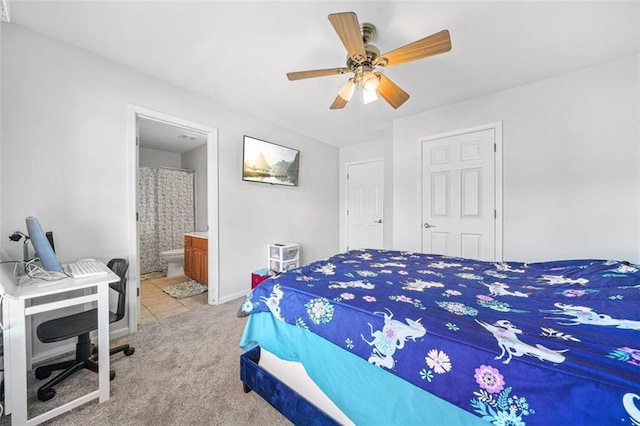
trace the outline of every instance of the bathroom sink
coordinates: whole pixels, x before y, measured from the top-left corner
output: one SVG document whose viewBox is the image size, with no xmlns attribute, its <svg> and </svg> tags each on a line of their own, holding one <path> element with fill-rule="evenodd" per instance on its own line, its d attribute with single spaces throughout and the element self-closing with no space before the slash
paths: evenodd
<svg viewBox="0 0 640 426">
<path fill-rule="evenodd" d="M 193 232 L 187 233 L 184 235 L 188 236 L 207 239 L 208 237 L 208 232 L 204 231 L 202 232 Z"/>
</svg>

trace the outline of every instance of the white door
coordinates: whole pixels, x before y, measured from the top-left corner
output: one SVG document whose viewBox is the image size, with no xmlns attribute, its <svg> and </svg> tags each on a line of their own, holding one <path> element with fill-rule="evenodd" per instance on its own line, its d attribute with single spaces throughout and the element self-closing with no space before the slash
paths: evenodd
<svg viewBox="0 0 640 426">
<path fill-rule="evenodd" d="M 378 161 L 347 165 L 347 239 L 347 249 L 370 248 L 382 248 L 383 242 L 383 161 Z"/>
<path fill-rule="evenodd" d="M 497 242 L 499 228 L 497 219 L 500 202 L 496 174 L 497 131 L 500 127 L 492 126 L 487 128 L 430 138 L 421 142 L 422 155 L 422 250 L 426 253 L 432 253 L 490 261 L 501 260 Z"/>
</svg>

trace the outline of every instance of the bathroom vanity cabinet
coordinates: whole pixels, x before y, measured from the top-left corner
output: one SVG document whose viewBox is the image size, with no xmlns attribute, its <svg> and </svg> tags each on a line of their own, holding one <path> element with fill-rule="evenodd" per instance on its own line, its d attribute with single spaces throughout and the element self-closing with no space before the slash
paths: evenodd
<svg viewBox="0 0 640 426">
<path fill-rule="evenodd" d="M 203 284 L 208 284 L 208 239 L 190 235 L 184 235 L 184 248 L 185 252 L 184 263 L 184 274 L 190 278 Z"/>
</svg>

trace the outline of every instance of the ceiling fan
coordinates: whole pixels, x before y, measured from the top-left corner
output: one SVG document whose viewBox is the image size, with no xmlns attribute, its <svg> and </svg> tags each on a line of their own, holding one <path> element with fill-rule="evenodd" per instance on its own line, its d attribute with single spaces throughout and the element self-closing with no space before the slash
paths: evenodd
<svg viewBox="0 0 640 426">
<path fill-rule="evenodd" d="M 408 100 L 409 95 L 381 72 L 378 70 L 385 68 L 447 52 L 451 50 L 450 34 L 448 30 L 441 31 L 381 55 L 379 49 L 374 45 L 369 43 L 375 36 L 376 29 L 373 24 L 365 23 L 361 26 L 354 11 L 341 13 L 330 14 L 328 18 L 341 40 L 347 51 L 348 55 L 346 66 L 342 67 L 286 73 L 290 81 L 310 78 L 337 75 L 352 73 L 353 75 L 340 90 L 330 109 L 341 109 L 345 107 L 358 85 L 362 85 L 364 102 L 367 103 L 377 99 L 376 93 L 386 100 L 395 110 Z"/>
</svg>

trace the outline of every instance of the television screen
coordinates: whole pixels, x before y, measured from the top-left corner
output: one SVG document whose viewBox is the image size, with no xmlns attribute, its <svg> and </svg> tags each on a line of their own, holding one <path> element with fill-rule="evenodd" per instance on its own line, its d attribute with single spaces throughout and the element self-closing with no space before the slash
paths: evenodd
<svg viewBox="0 0 640 426">
<path fill-rule="evenodd" d="M 298 186 L 299 164 L 300 152 L 297 150 L 261 140 L 245 135 L 243 149 L 243 180 L 257 182 L 281 185 Z"/>
</svg>

